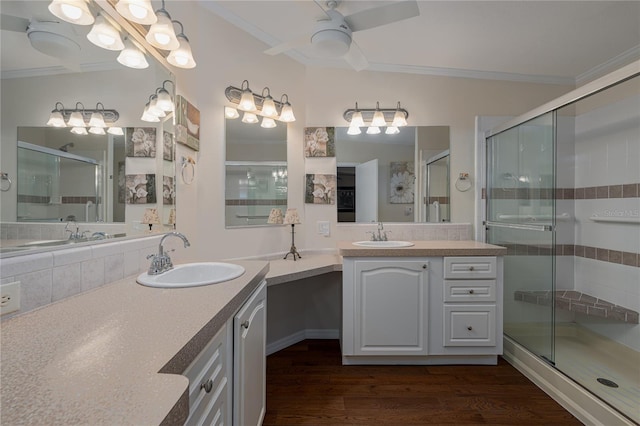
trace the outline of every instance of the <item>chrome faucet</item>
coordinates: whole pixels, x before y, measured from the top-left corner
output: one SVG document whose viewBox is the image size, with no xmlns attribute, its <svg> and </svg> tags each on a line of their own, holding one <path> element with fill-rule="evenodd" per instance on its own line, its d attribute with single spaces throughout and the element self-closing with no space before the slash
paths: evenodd
<svg viewBox="0 0 640 426">
<path fill-rule="evenodd" d="M 370 231 L 366 232 L 372 234 L 372 236 L 371 240 L 374 241 L 388 241 L 387 233 L 388 232 L 384 231 L 384 226 L 382 222 L 379 222 L 378 225 L 377 229 L 377 233 Z"/>
<path fill-rule="evenodd" d="M 65 232 L 71 233 L 70 234 L 68 239 L 71 240 L 77 240 L 84 239 L 86 234 L 90 232 L 88 230 L 80 232 L 76 222 L 72 220 L 72 221 L 67 222 L 66 226 L 65 227 Z M 71 229 L 69 229 L 70 225 L 75 228 L 75 232 Z"/>
<path fill-rule="evenodd" d="M 190 243 L 184 235 L 178 232 L 170 232 L 163 236 L 160 241 L 157 254 L 152 254 L 147 256 L 147 259 L 152 259 L 148 271 L 148 275 L 157 275 L 167 271 L 173 268 L 173 265 L 171 259 L 168 254 L 164 252 L 163 244 L 165 239 L 171 236 L 179 237 L 183 242 L 185 248 L 189 247 Z"/>
</svg>

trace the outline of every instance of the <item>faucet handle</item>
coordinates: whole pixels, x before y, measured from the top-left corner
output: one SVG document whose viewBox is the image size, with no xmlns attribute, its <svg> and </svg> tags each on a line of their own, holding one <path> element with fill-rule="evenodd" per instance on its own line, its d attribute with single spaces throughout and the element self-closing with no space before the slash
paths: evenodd
<svg viewBox="0 0 640 426">
<path fill-rule="evenodd" d="M 157 255 L 153 253 L 148 255 L 147 254 L 146 259 L 151 259 L 155 257 Z"/>
</svg>

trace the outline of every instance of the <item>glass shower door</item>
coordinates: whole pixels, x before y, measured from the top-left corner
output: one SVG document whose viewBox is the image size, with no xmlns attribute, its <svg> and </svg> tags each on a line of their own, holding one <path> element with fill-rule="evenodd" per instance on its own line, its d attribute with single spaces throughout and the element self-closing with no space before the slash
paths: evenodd
<svg viewBox="0 0 640 426">
<path fill-rule="evenodd" d="M 554 362 L 554 300 L 553 293 L 555 284 L 554 231 L 555 206 L 554 197 L 555 175 L 555 156 L 553 123 L 554 117 L 552 112 L 487 138 L 487 169 L 486 216 L 487 242 L 508 248 L 504 261 L 504 333 L 523 346 L 552 363 Z"/>
</svg>

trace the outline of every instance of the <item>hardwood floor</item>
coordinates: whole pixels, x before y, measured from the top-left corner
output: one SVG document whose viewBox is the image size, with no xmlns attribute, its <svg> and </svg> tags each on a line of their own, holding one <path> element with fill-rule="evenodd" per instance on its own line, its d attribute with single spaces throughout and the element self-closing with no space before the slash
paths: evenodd
<svg viewBox="0 0 640 426">
<path fill-rule="evenodd" d="M 342 366 L 338 340 L 306 340 L 269 356 L 267 360 L 267 409 L 263 425 L 422 425 L 433 424 L 466 425 L 580 425 L 581 423 L 505 361 L 500 359 L 498 366 Z"/>
</svg>

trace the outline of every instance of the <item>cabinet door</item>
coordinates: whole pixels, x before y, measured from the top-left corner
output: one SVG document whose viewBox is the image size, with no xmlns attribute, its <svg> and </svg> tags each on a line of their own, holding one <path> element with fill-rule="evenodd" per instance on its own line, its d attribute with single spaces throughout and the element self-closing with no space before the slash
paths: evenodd
<svg viewBox="0 0 640 426">
<path fill-rule="evenodd" d="M 368 260 L 356 260 L 355 265 L 355 287 L 354 302 L 355 322 L 354 327 L 355 355 L 427 355 L 428 266 L 428 262 L 417 260 L 396 260 L 390 261 Z"/>
<path fill-rule="evenodd" d="M 240 426 L 261 425 L 265 412 L 266 402 L 266 280 L 260 286 L 238 312 L 234 317 L 234 394 L 233 403 L 234 409 L 233 424 Z"/>
</svg>

